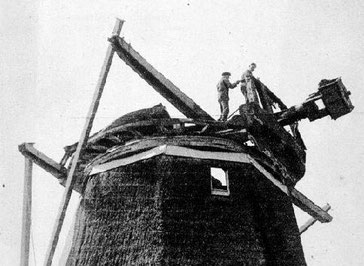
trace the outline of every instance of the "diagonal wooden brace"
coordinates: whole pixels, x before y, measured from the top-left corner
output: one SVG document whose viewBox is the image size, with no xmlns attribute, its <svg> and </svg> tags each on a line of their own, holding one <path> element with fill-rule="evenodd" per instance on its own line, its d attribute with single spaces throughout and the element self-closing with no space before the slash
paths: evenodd
<svg viewBox="0 0 364 266">
<path fill-rule="evenodd" d="M 150 85 L 176 108 L 188 118 L 199 119 L 213 121 L 215 120 L 205 111 L 168 79 L 164 75 L 159 72 L 136 51 L 133 48 L 130 44 L 125 42 L 125 40 L 116 36 L 109 39 L 119 57 L 138 74 Z"/>
<path fill-rule="evenodd" d="M 99 78 L 94 94 L 93 99 L 86 118 L 86 122 L 78 143 L 78 145 L 72 161 L 71 168 L 68 174 L 66 186 L 59 209 L 49 246 L 47 251 L 45 263 L 44 265 L 50 266 L 52 263 L 52 261 L 59 237 L 65 216 L 67 207 L 72 193 L 73 186 L 75 182 L 74 174 L 76 170 L 77 164 L 84 147 L 86 145 L 99 104 L 101 97 L 106 81 L 107 76 L 111 65 L 114 51 L 111 45 L 109 45 L 106 56 Z M 117 19 L 113 30 L 112 35 L 117 36 L 119 35 L 124 21 Z"/>
<path fill-rule="evenodd" d="M 294 188 L 290 188 L 288 187 L 278 180 L 254 159 L 251 159 L 251 163 L 269 180 L 277 187 L 282 191 L 289 196 L 293 204 L 294 204 L 302 210 L 306 212 L 316 219 L 323 223 L 327 223 L 332 221 L 333 217 L 326 211 L 322 209 L 300 192 Z"/>
</svg>

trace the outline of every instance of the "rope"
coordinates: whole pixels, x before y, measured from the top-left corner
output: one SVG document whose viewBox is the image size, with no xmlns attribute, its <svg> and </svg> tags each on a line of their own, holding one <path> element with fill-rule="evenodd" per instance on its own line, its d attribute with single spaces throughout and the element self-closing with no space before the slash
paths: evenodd
<svg viewBox="0 0 364 266">
<path fill-rule="evenodd" d="M 34 265 L 37 265 L 36 261 L 35 250 L 34 241 L 33 236 L 33 232 L 31 229 L 31 239 L 32 249 L 33 253 Z"/>
</svg>

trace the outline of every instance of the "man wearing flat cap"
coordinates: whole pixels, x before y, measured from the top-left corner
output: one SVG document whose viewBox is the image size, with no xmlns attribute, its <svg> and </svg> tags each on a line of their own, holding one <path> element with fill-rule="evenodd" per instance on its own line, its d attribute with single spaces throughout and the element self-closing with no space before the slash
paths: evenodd
<svg viewBox="0 0 364 266">
<path fill-rule="evenodd" d="M 220 107 L 221 114 L 219 119 L 217 120 L 220 121 L 226 121 L 229 113 L 229 103 L 228 105 L 229 99 L 229 89 L 231 89 L 235 88 L 240 81 L 241 80 L 239 80 L 234 83 L 230 83 L 229 79 L 232 73 L 228 72 L 224 72 L 222 73 L 222 77 L 220 80 L 217 85 L 218 96 L 218 100 Z"/>
</svg>

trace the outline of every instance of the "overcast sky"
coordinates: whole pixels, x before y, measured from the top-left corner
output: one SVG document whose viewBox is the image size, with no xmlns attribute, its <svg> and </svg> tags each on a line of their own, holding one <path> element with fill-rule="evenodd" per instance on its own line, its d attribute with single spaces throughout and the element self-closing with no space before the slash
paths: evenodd
<svg viewBox="0 0 364 266">
<path fill-rule="evenodd" d="M 328 224 L 316 224 L 301 236 L 306 259 L 309 265 L 363 265 L 364 221 L 363 178 L 364 144 L 362 133 L 364 127 L 363 100 L 364 54 L 364 1 L 358 1 L 201 1 L 128 1 L 54 1 L 12 1 L 2 0 L 0 12 L 0 78 L 1 86 L 0 109 L 1 115 L 0 134 L 0 265 L 17 265 L 20 260 L 21 217 L 24 161 L 16 146 L 24 142 L 36 142 L 35 147 L 58 162 L 63 154 L 63 147 L 79 140 L 108 44 L 107 38 L 111 33 L 116 17 L 126 20 L 121 34 L 147 60 L 209 113 L 215 117 L 220 116 L 216 95 L 216 84 L 223 70 L 232 72 L 232 81 L 236 80 L 251 62 L 257 62 L 256 75 L 289 106 L 301 103 L 311 93 L 316 92 L 318 82 L 324 78 L 342 77 L 343 82 L 352 93 L 351 98 L 355 107 L 352 113 L 335 121 L 327 117 L 315 122 L 301 121 L 300 129 L 308 150 L 306 175 L 296 187 L 321 207 L 327 202 L 332 205 L 331 213 L 335 220 Z M 117 57 L 115 56 L 93 128 L 97 131 L 118 117 L 128 112 L 163 103 L 173 117 L 184 117 Z M 31 265 L 42 265 L 64 188 L 53 177 L 37 167 L 33 168 L 33 217 L 31 255 Z M 61 253 L 63 240 L 80 196 L 75 193 L 72 199 L 56 257 Z M 235 110 L 244 100 L 239 90 L 231 91 L 231 110 Z M 296 215 L 300 227 L 309 217 L 297 208 Z"/>
</svg>

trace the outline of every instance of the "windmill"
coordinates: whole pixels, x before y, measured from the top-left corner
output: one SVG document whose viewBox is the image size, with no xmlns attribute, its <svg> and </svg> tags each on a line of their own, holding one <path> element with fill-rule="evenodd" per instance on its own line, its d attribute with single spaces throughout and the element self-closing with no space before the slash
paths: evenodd
<svg viewBox="0 0 364 266">
<path fill-rule="evenodd" d="M 259 80 L 252 79 L 247 85 L 256 88 L 259 93 L 260 104 L 253 103 L 240 106 L 239 113 L 226 122 L 218 122 L 151 65 L 123 39 L 119 37 L 123 21 L 117 20 L 88 115 L 84 129 L 78 142 L 65 148 L 65 154 L 59 164 L 27 143 L 20 145 L 19 149 L 26 158 L 26 179 L 31 180 L 31 169 L 33 161 L 56 177 L 66 187 L 47 254 L 46 265 L 51 264 L 72 190 L 80 192 L 83 197 L 78 214 L 79 226 L 76 230 L 68 260 L 68 264 L 87 265 L 95 263 L 134 264 L 226 264 L 234 262 L 257 264 L 276 262 L 300 265 L 305 264 L 299 235 L 317 220 L 324 223 L 329 222 L 333 219 L 328 213 L 329 205 L 321 208 L 293 187 L 304 176 L 306 149 L 297 127 L 297 121 L 308 118 L 311 122 L 329 115 L 334 120 L 353 110 L 348 93 L 340 78 L 323 81 L 316 92 L 312 94 L 302 103 L 287 109 L 283 108 L 284 104 Z M 118 119 L 109 126 L 93 135 L 89 135 L 114 52 L 159 93 L 188 118 L 182 119 L 171 118 L 163 106 L 157 106 L 130 113 Z M 311 215 L 313 219 L 299 231 L 295 221 L 292 203 Z M 29 208 L 24 208 L 24 233 L 22 257 L 27 257 L 27 249 L 29 226 Z M 25 207 L 30 206 L 30 192 L 25 194 Z M 272 107 L 275 101 L 282 109 L 274 114 Z M 317 101 L 323 101 L 324 108 L 318 108 Z M 285 126 L 290 126 L 291 131 L 286 131 Z"/>
</svg>

